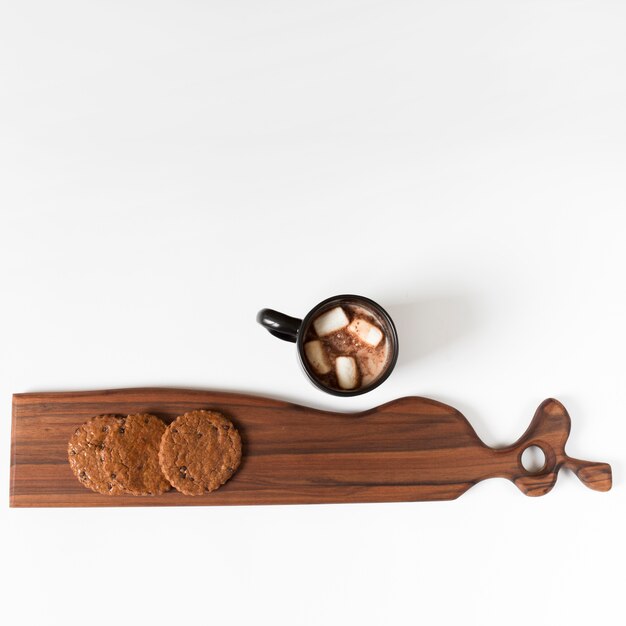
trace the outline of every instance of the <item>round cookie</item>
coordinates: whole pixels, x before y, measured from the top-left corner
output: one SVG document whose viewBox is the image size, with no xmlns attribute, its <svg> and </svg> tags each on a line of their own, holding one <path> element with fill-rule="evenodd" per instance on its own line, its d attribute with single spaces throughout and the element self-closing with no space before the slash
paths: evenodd
<svg viewBox="0 0 626 626">
<path fill-rule="evenodd" d="M 170 489 L 170 485 L 162 473 L 159 465 L 158 452 L 161 438 L 166 428 L 164 422 L 154 415 L 146 414 L 134 414 L 120 420 L 108 433 L 101 452 L 104 469 L 111 483 L 134 495 L 154 495 L 164 493 Z"/>
<path fill-rule="evenodd" d="M 109 432 L 121 422 L 123 418 L 113 415 L 101 415 L 92 418 L 76 429 L 68 443 L 68 458 L 71 469 L 83 486 L 87 487 L 98 493 L 110 495 L 119 495 L 126 492 L 119 484 L 113 484 L 103 466 L 101 455 L 104 446 L 104 442 Z"/>
<path fill-rule="evenodd" d="M 216 490 L 234 474 L 241 462 L 242 448 L 240 435 L 230 420 L 221 414 L 213 411 L 197 410 L 178 417 L 170 424 L 162 438 L 159 453 L 159 459 L 163 472 L 172 485 L 178 490 L 187 495 L 197 495 Z"/>
</svg>

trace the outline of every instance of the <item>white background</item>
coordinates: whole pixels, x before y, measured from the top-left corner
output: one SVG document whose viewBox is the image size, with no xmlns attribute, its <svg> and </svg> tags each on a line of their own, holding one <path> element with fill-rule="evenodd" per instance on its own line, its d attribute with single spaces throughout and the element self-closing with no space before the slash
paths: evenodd
<svg viewBox="0 0 626 626">
<path fill-rule="evenodd" d="M 0 384 L 2 507 L 0 514 L 1 619 L 5 624 L 273 624 L 624 624 L 625 499 L 624 490 L 626 299 L 624 288 L 626 209 L 626 10 L 623 2 L 135 2 L 59 2 L 0 2 Z M 142 384 L 246 391 L 342 411 L 362 410 L 404 395 L 426 395 L 459 407 L 490 446 L 510 444 L 525 430 L 539 402 L 552 395 L 563 401 L 574 421 L 568 450 L 573 456 L 612 463 L 615 487 L 607 494 L 592 492 L 566 471 L 548 496 L 532 499 L 505 480 L 483 482 L 452 503 L 156 509 L 18 510 L 8 508 L 10 413 L 12 392 L 128 387 Z M 351 400 L 324 396 L 298 370 L 294 346 L 274 339 L 254 323 L 256 310 L 267 305 L 301 317 L 318 301 L 341 292 L 361 293 L 382 303 L 396 320 L 402 346 L 397 370 L 379 390 Z"/>
</svg>

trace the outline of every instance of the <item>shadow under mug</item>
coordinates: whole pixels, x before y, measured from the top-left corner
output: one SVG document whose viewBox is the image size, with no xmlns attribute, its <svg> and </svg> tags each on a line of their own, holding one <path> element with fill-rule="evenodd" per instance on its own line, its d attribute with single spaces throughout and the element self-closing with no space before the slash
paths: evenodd
<svg viewBox="0 0 626 626">
<path fill-rule="evenodd" d="M 374 389 L 380 385 L 388 378 L 395 366 L 398 356 L 398 338 L 395 326 L 390 316 L 379 304 L 368 298 L 356 295 L 345 294 L 331 297 L 319 303 L 302 319 L 295 318 L 271 309 L 262 309 L 257 315 L 257 321 L 273 335 L 283 340 L 296 343 L 299 360 L 301 365 L 311 382 L 320 389 L 332 395 L 345 397 L 360 395 Z M 389 352 L 385 368 L 376 379 L 369 384 L 356 389 L 344 390 L 328 386 L 318 379 L 305 356 L 304 345 L 308 330 L 313 320 L 319 315 L 332 308 L 341 305 L 351 304 L 361 307 L 370 312 L 382 322 L 384 335 L 389 344 L 388 348 Z"/>
</svg>

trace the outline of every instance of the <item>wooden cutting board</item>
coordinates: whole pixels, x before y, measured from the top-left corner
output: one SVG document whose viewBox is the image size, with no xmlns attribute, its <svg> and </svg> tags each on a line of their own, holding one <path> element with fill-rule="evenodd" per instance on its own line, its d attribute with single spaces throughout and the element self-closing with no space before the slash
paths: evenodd
<svg viewBox="0 0 626 626">
<path fill-rule="evenodd" d="M 526 432 L 514 445 L 495 450 L 482 443 L 465 417 L 458 410 L 433 400 L 409 396 L 360 413 L 346 414 L 327 412 L 262 397 L 232 393 L 178 389 L 146 388 L 83 392 L 16 394 L 13 398 L 10 503 L 13 507 L 143 506 L 178 505 L 222 505 L 381 502 L 455 499 L 480 480 L 499 476 L 513 481 L 523 493 L 532 496 L 544 495 L 553 488 L 561 466 L 572 469 L 586 486 L 602 492 L 611 488 L 611 466 L 572 459 L 563 450 L 570 431 L 570 419 L 564 407 L 553 398 L 542 402 Z M 81 486 L 70 469 L 67 459 L 67 443 L 74 430 L 85 420 L 97 414 L 150 412 L 169 422 L 182 413 L 199 408 L 218 410 L 231 418 L 242 435 L 244 460 L 231 480 L 215 492 L 191 498 L 173 490 L 160 496 L 110 496 L 97 494 Z M 522 452 L 530 445 L 539 445 L 547 459 L 543 468 L 534 474 L 526 471 L 521 462 Z"/>
</svg>

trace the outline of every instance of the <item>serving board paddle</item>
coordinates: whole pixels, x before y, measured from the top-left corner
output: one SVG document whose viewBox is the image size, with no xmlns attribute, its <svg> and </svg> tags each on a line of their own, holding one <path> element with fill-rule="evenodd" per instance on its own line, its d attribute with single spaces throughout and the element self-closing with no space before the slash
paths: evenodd
<svg viewBox="0 0 626 626">
<path fill-rule="evenodd" d="M 420 397 L 405 397 L 364 412 L 349 414 L 322 411 L 272 399 L 235 393 L 159 388 L 98 391 L 18 394 L 13 396 L 10 503 L 14 507 L 141 506 L 180 505 L 236 505 L 450 500 L 458 497 L 477 482 L 494 477 L 508 478 L 527 496 L 544 495 L 554 487 L 560 467 L 571 468 L 586 486 L 601 492 L 611 489 L 611 466 L 569 458 L 564 449 L 570 430 L 570 418 L 562 404 L 552 398 L 541 403 L 527 431 L 512 446 L 496 449 L 485 446 L 461 412 L 440 402 Z M 89 417 L 105 413 L 128 414 L 142 412 L 154 413 L 168 423 L 184 412 L 201 408 L 224 412 L 238 427 L 243 441 L 243 460 L 237 473 L 217 491 L 193 497 L 173 491 L 158 496 L 101 495 L 84 488 L 74 476 L 67 461 L 67 443 L 74 430 Z M 521 463 L 522 452 L 532 444 L 541 447 L 547 461 L 539 471 L 531 474 Z"/>
</svg>

